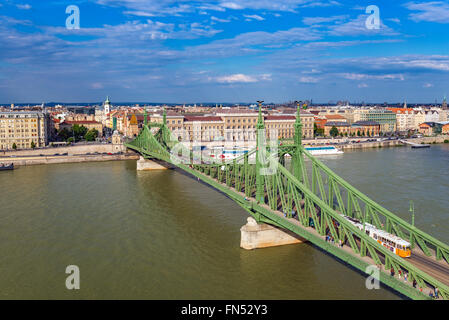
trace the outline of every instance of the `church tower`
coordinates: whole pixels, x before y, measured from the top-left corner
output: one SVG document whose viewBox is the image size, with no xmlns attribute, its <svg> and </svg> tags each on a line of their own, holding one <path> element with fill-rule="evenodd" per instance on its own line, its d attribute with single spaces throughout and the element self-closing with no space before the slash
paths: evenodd
<svg viewBox="0 0 449 320">
<path fill-rule="evenodd" d="M 446 99 L 446 95 L 445 95 L 443 100 L 442 107 L 443 110 L 447 110 L 448 108 Z"/>
<path fill-rule="evenodd" d="M 110 113 L 111 106 L 109 98 L 109 95 L 104 103 L 104 114 L 106 115 Z"/>
</svg>

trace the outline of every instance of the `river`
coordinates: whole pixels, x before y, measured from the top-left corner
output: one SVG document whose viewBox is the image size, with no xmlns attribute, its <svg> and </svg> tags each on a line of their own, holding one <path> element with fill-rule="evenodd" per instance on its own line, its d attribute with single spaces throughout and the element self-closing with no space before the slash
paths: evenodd
<svg viewBox="0 0 449 320">
<path fill-rule="evenodd" d="M 16 170 L 0 172 L 0 299 L 401 299 L 399 295 L 383 287 L 378 290 L 366 290 L 364 276 L 311 245 L 303 244 L 247 251 L 239 248 L 241 227 L 248 216 L 243 209 L 222 194 L 176 170 L 148 172 L 136 172 L 136 161 L 44 165 L 21 167 Z M 405 147 L 347 151 L 342 155 L 321 158 L 324 163 L 357 188 L 403 218 L 412 221 L 408 211 L 410 198 L 414 200 L 416 213 L 415 225 L 449 244 L 449 145 L 433 145 L 430 149 L 413 149 Z M 80 290 L 68 290 L 65 286 L 67 265 L 77 265 L 80 270 Z"/>
</svg>

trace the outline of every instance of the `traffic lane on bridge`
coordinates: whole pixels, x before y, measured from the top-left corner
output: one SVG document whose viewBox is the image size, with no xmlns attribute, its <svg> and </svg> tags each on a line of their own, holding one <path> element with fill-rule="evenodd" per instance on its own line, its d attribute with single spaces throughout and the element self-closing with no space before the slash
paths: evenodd
<svg viewBox="0 0 449 320">
<path fill-rule="evenodd" d="M 420 269 L 446 285 L 449 285 L 449 266 L 443 264 L 436 260 L 431 256 L 427 256 L 423 253 L 422 253 L 417 250 L 413 250 L 412 255 L 408 258 L 405 259 Z"/>
</svg>

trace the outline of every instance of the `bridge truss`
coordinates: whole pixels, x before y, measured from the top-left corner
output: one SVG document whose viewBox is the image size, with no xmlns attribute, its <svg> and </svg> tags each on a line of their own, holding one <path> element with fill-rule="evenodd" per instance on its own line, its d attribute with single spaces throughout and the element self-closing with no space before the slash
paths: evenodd
<svg viewBox="0 0 449 320">
<path fill-rule="evenodd" d="M 417 228 L 383 207 L 352 186 L 313 156 L 302 145 L 302 126 L 298 108 L 294 144 L 262 149 L 264 125 L 259 106 L 259 119 L 257 125 L 257 147 L 246 154 L 233 160 L 216 163 L 215 159 L 204 157 L 199 163 L 191 161 L 193 157 L 192 152 L 188 151 L 187 156 L 181 157 L 178 151 L 187 151 L 181 147 L 176 150 L 177 157 L 173 157 L 174 151 L 181 144 L 171 134 L 166 122 L 165 111 L 162 123 L 147 123 L 147 116 L 141 132 L 134 140 L 125 144 L 129 148 L 138 152 L 146 158 L 164 161 L 196 177 L 205 183 L 222 192 L 237 203 L 260 223 L 267 223 L 292 232 L 332 255 L 366 274 L 369 266 L 376 266 L 380 269 L 379 276 L 382 283 L 413 299 L 429 299 L 428 292 L 438 288 L 440 299 L 449 299 L 449 246 Z M 410 242 L 412 249 L 412 255 L 421 259 L 401 258 L 349 222 L 343 215 L 355 218 L 362 223 L 368 223 Z M 285 158 L 291 156 L 291 166 L 287 168 Z M 397 276 L 408 274 L 407 282 Z M 267 173 L 271 164 L 275 164 L 275 170 Z M 326 241 L 326 235 L 330 235 L 335 241 Z M 389 274 L 393 268 L 395 276 Z M 416 281 L 416 288 L 411 284 Z"/>
</svg>

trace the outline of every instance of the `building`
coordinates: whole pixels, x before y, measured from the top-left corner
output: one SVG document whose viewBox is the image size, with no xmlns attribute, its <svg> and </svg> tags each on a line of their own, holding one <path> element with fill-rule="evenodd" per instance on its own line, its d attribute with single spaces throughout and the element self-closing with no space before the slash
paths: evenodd
<svg viewBox="0 0 449 320">
<path fill-rule="evenodd" d="M 71 131 L 73 126 L 76 125 L 83 126 L 87 128 L 88 130 L 92 129 L 96 129 L 98 132 L 98 137 L 102 137 L 103 135 L 103 124 L 99 122 L 95 121 L 95 115 L 81 115 L 77 114 L 77 115 L 68 116 L 64 121 L 65 122 L 60 123 L 59 126 L 60 130 L 64 129 L 64 128 L 70 131 Z"/>
<path fill-rule="evenodd" d="M 449 134 L 449 124 L 446 124 L 442 126 L 442 134 Z"/>
<path fill-rule="evenodd" d="M 0 150 L 6 150 L 13 149 L 14 144 L 17 149 L 31 148 L 34 144 L 35 147 L 43 147 L 48 144 L 51 127 L 50 124 L 50 117 L 47 113 L 35 111 L 14 111 L 10 112 L 0 112 Z"/>
<path fill-rule="evenodd" d="M 330 132 L 333 127 L 337 128 L 339 135 L 350 136 L 378 136 L 380 133 L 380 124 L 376 122 L 372 121 L 359 121 L 352 124 L 347 123 L 339 121 L 332 122 L 330 121 L 326 123 L 324 130 L 324 136 L 331 136 Z"/>
<path fill-rule="evenodd" d="M 324 127 L 324 135 L 327 136 L 331 136 L 330 132 L 333 127 L 337 128 L 339 134 L 341 134 L 341 133 L 346 136 L 350 135 L 352 131 L 351 130 L 351 126 L 349 123 L 337 121 L 335 122 L 331 121 L 327 121 Z"/>
<path fill-rule="evenodd" d="M 442 125 L 435 122 L 426 122 L 419 125 L 419 132 L 424 135 L 427 136 L 431 136 L 442 132 Z"/>
<path fill-rule="evenodd" d="M 191 141 L 208 141 L 221 140 L 224 135 L 224 122 L 222 118 L 217 116 L 188 116 L 186 115 L 183 122 L 184 124 L 183 128 L 188 135 Z"/>
<path fill-rule="evenodd" d="M 215 113 L 215 116 L 221 117 L 224 122 L 224 136 L 225 140 L 230 141 L 256 140 L 256 126 L 258 118 L 258 112 L 253 111 L 244 109 L 221 109 Z"/>
<path fill-rule="evenodd" d="M 380 130 L 382 133 L 393 132 L 397 130 L 397 126 L 396 115 L 393 111 L 385 109 L 377 108 L 372 108 L 370 109 L 358 109 L 354 110 L 354 122 L 365 121 L 372 121 L 377 122 L 381 126 Z"/>
<path fill-rule="evenodd" d="M 324 116 L 325 117 L 327 121 L 334 122 L 341 122 L 348 123 L 347 119 L 343 116 L 339 114 L 329 114 Z"/>
<path fill-rule="evenodd" d="M 387 108 L 387 110 L 389 110 L 396 114 L 396 130 L 399 131 L 405 131 L 417 129 L 415 125 L 415 113 L 413 109 L 404 107 L 406 108 Z"/>
<path fill-rule="evenodd" d="M 179 136 L 183 136 L 184 141 L 187 133 L 190 140 L 213 141 L 221 140 L 232 141 L 255 141 L 257 136 L 256 131 L 256 126 L 258 118 L 258 112 L 245 109 L 220 109 L 217 113 L 213 114 L 199 115 L 180 114 L 171 112 L 166 113 L 166 122 L 168 127 L 171 131 Z M 292 114 L 270 114 L 264 115 L 264 122 L 268 138 L 273 130 L 277 130 L 277 135 L 279 139 L 291 139 L 294 135 L 294 124 L 296 120 L 296 115 Z M 303 136 L 309 139 L 313 139 L 314 135 L 314 115 L 302 109 L 301 114 L 301 118 L 303 126 Z M 155 114 L 151 115 L 151 122 L 159 123 L 163 123 L 163 115 L 159 114 Z"/>
<path fill-rule="evenodd" d="M 381 128 L 380 124 L 374 121 L 360 121 L 353 123 L 351 126 L 351 131 L 352 135 L 358 135 L 358 132 L 360 132 L 361 136 L 376 136 L 380 135 Z"/>
</svg>

